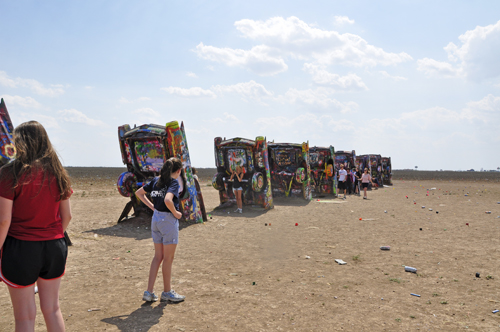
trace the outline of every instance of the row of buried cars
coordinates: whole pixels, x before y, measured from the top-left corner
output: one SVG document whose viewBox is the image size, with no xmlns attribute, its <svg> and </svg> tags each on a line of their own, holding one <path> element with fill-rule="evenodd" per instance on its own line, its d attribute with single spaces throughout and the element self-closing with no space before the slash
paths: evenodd
<svg viewBox="0 0 500 332">
<path fill-rule="evenodd" d="M 273 197 L 283 196 L 288 197 L 299 197 L 310 201 L 313 197 L 337 196 L 337 175 L 341 163 L 349 170 L 355 167 L 360 169 L 368 168 L 377 186 L 392 185 L 391 158 L 378 155 L 366 155 L 356 156 L 354 151 L 335 151 L 333 147 L 310 147 L 308 142 L 297 144 L 268 142 L 265 137 L 258 137 L 254 140 L 243 138 L 224 139 L 217 137 L 214 141 L 215 163 L 217 171 L 212 180 L 213 187 L 219 191 L 220 208 L 235 204 L 235 198 L 232 188 L 231 174 L 239 165 L 244 171 L 243 181 L 244 185 L 243 200 L 244 205 L 260 206 L 265 209 L 274 208 Z M 118 133 L 123 162 L 128 170 L 120 175 L 117 185 L 120 194 L 131 199 L 122 212 L 119 221 L 126 219 L 132 208 L 135 214 L 148 209 L 135 197 L 135 191 L 158 174 L 165 161 L 171 157 L 178 157 L 183 162 L 183 170 L 179 180 L 183 189 L 180 195 L 181 211 L 185 220 L 200 222 L 207 220 L 201 189 L 196 176 L 194 177 L 183 122 L 179 125 L 176 120 L 163 126 L 147 124 L 131 128 L 128 124 L 118 127 Z"/>
<path fill-rule="evenodd" d="M 341 163 L 348 169 L 356 166 L 362 169 L 367 167 L 378 185 L 391 184 L 391 165 L 390 158 L 384 158 L 379 155 L 368 155 L 356 156 L 354 151 L 334 151 L 334 147 L 309 147 L 308 142 L 298 144 L 268 142 L 265 137 L 258 137 L 254 140 L 242 138 L 223 139 L 217 136 L 214 142 L 216 173 L 213 178 L 213 187 L 219 191 L 221 207 L 235 204 L 235 199 L 230 178 L 231 172 L 239 165 L 244 171 L 243 181 L 246 185 L 242 196 L 244 204 L 258 206 L 268 209 L 274 208 L 273 197 L 281 196 L 290 197 L 301 197 L 308 201 L 314 196 L 336 196 L 337 174 Z M 163 125 L 147 124 L 131 128 L 128 124 L 118 127 L 119 141 L 123 162 L 128 169 L 118 177 L 117 187 L 120 194 L 130 199 L 119 218 L 119 222 L 128 218 L 129 213 L 133 208 L 135 215 L 143 211 L 149 211 L 135 195 L 135 191 L 158 174 L 166 160 L 171 157 L 177 157 L 183 162 L 183 171 L 179 179 L 182 190 L 180 194 L 180 208 L 185 220 L 200 222 L 208 220 L 199 183 L 193 172 L 183 123 L 174 121 Z M 0 99 L 0 167 L 15 158 L 16 152 L 12 137 L 14 127 L 3 99 Z"/>
</svg>

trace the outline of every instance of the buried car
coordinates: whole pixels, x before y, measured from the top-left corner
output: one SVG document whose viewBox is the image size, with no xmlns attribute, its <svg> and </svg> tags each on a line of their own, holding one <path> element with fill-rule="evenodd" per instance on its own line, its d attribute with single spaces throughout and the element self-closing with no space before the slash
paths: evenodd
<svg viewBox="0 0 500 332">
<path fill-rule="evenodd" d="M 118 221 L 119 222 L 126 218 L 133 207 L 135 216 L 142 211 L 150 211 L 135 195 L 135 191 L 158 175 L 165 161 L 171 157 L 177 157 L 182 161 L 183 169 L 178 180 L 181 191 L 179 195 L 180 207 L 184 220 L 202 222 L 207 220 L 203 198 L 198 181 L 193 177 L 190 158 L 183 123 L 179 126 L 178 121 L 168 122 L 166 126 L 147 124 L 132 128 L 128 124 L 118 127 L 118 134 L 123 163 L 127 166 L 127 172 L 122 173 L 119 177 L 117 184 L 118 191 L 122 196 L 131 198 L 130 202 L 126 205 Z"/>
<path fill-rule="evenodd" d="M 315 147 L 310 148 L 309 152 L 310 172 L 312 188 L 313 193 L 317 196 L 321 194 L 329 194 L 336 195 L 337 193 L 336 189 L 337 179 L 334 162 L 335 154 L 333 146 L 325 147 Z"/>
<path fill-rule="evenodd" d="M 223 139 L 220 137 L 215 137 L 214 144 L 215 160 L 217 171 L 213 178 L 212 184 L 215 189 L 219 191 L 220 207 L 224 207 L 236 204 L 236 199 L 232 189 L 232 180 L 230 180 L 231 172 L 236 170 L 237 166 L 241 167 L 244 172 L 242 183 L 246 184 L 242 196 L 243 205 L 259 205 L 266 209 L 271 209 L 274 207 L 272 195 L 267 143 L 265 137 L 258 137 L 254 140 L 242 138 Z"/>
<path fill-rule="evenodd" d="M 381 159 L 382 164 L 383 180 L 383 184 L 388 185 L 392 185 L 392 168 L 391 157 L 382 157 L 382 161 Z"/>
<path fill-rule="evenodd" d="M 312 192 L 310 180 L 309 149 L 309 144 L 306 142 L 301 144 L 285 143 L 268 143 L 269 159 L 269 166 L 271 170 L 271 182 L 273 195 L 289 197 L 291 196 L 302 197 L 307 200 L 311 200 L 312 196 Z"/>
<path fill-rule="evenodd" d="M 363 158 L 364 168 L 368 168 L 370 174 L 372 178 L 372 180 L 378 187 L 382 187 L 384 183 L 382 169 L 382 159 L 381 155 L 377 154 L 368 154 L 359 156 Z M 369 188 L 371 188 L 371 185 L 369 185 Z"/>
</svg>

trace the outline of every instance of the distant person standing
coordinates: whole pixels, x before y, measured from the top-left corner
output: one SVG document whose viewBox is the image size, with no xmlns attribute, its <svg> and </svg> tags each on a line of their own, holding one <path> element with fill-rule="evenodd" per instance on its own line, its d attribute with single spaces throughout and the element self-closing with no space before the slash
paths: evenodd
<svg viewBox="0 0 500 332">
<path fill-rule="evenodd" d="M 241 214 L 242 212 L 242 198 L 243 186 L 242 182 L 244 174 L 243 169 L 242 167 L 238 166 L 236 166 L 236 171 L 231 171 L 232 175 L 231 173 L 230 181 L 233 181 L 233 191 L 235 195 L 237 204 L 237 210 L 233 211 Z"/>
<path fill-rule="evenodd" d="M 344 164 L 340 164 L 339 177 L 338 186 L 339 190 L 343 190 L 344 195 L 342 199 L 346 199 L 346 184 L 347 172 L 344 168 Z"/>
<path fill-rule="evenodd" d="M 362 186 L 364 191 L 364 195 L 363 199 L 367 199 L 367 192 L 368 186 L 371 182 L 372 186 L 374 185 L 372 179 L 371 175 L 368 172 L 368 168 L 366 168 L 364 169 L 364 173 L 361 177 Z"/>
<path fill-rule="evenodd" d="M 359 188 L 359 184 L 360 176 L 358 168 L 356 167 L 352 172 L 354 179 L 354 193 L 359 196 L 360 196 Z"/>
</svg>

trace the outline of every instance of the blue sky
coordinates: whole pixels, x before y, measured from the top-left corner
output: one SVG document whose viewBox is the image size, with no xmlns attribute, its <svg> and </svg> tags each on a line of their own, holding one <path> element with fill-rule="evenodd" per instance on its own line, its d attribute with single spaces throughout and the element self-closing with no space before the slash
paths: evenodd
<svg viewBox="0 0 500 332">
<path fill-rule="evenodd" d="M 0 97 L 4 98 L 15 125 L 34 118 L 45 126 L 65 165 L 70 166 L 122 166 L 116 127 L 125 124 L 165 123 L 174 120 L 184 121 L 193 166 L 214 168 L 213 137 L 261 137 L 278 142 L 309 142 L 311 146 L 334 146 L 336 150 L 356 150 L 357 154 L 375 153 L 392 157 L 394 168 L 444 169 L 461 170 L 472 168 L 496 169 L 500 163 L 500 2 L 494 1 L 211 1 L 22 1 L 0 1 Z"/>
</svg>

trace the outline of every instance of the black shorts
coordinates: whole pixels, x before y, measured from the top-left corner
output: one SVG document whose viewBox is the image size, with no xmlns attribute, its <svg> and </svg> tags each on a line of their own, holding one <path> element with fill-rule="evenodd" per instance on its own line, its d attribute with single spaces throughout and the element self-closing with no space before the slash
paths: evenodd
<svg viewBox="0 0 500 332">
<path fill-rule="evenodd" d="M 68 252 L 67 245 L 64 238 L 46 241 L 24 241 L 8 236 L 5 241 L 1 254 L 0 263 L 0 278 L 9 286 L 15 288 L 24 288 L 32 285 L 40 278 L 47 280 L 60 278 L 64 275 L 67 256 Z"/>
<path fill-rule="evenodd" d="M 338 184 L 338 188 L 341 189 L 346 189 L 346 186 L 345 181 L 339 181 Z"/>
<path fill-rule="evenodd" d="M 369 184 L 370 183 L 362 183 L 362 188 L 368 188 Z"/>
</svg>

